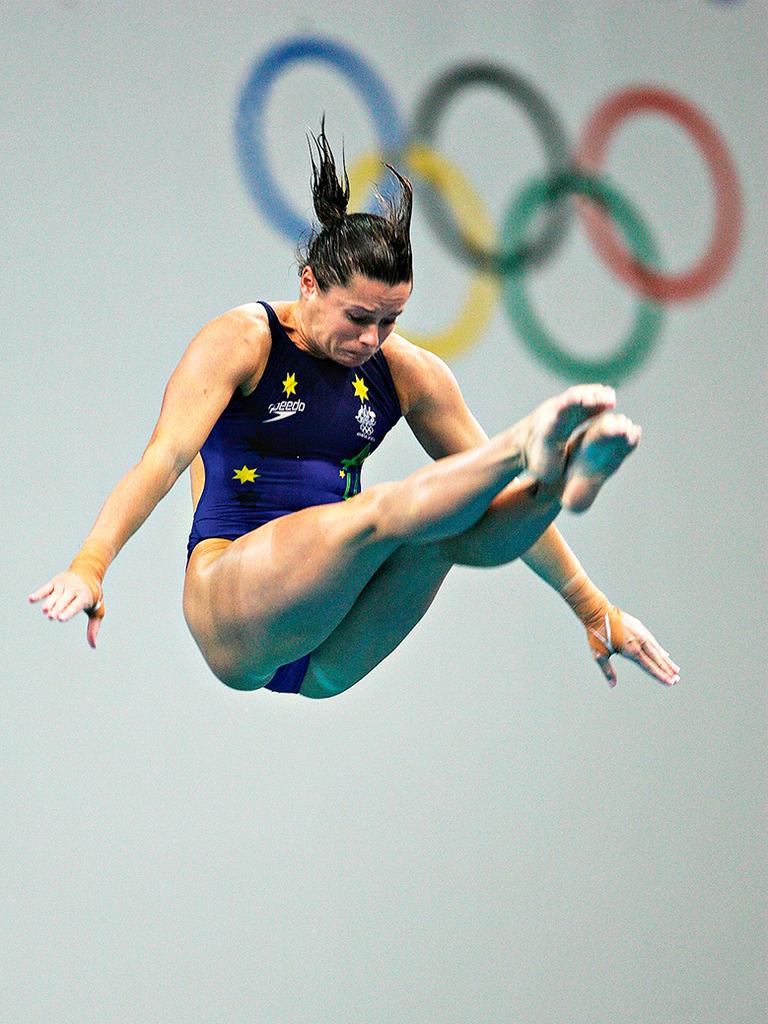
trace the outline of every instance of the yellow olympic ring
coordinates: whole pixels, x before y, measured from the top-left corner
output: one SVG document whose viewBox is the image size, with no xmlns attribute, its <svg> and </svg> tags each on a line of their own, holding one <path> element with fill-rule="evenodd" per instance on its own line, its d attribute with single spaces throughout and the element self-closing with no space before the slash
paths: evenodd
<svg viewBox="0 0 768 1024">
<path fill-rule="evenodd" d="M 441 191 L 454 212 L 457 221 L 466 237 L 476 245 L 491 250 L 495 244 L 495 229 L 479 197 L 461 171 L 433 149 L 421 143 L 411 144 L 405 151 L 404 159 L 409 169 L 433 187 Z M 497 275 L 479 271 L 472 276 L 465 303 L 453 325 L 443 330 L 428 334 L 423 334 L 406 330 L 405 334 L 414 344 L 433 352 L 445 359 L 450 359 L 470 347 L 487 327 L 501 290 L 501 283 Z M 369 153 L 363 155 L 349 171 L 350 191 L 350 207 L 357 210 L 362 207 L 366 193 L 373 183 L 381 177 L 382 159 L 380 155 Z"/>
</svg>

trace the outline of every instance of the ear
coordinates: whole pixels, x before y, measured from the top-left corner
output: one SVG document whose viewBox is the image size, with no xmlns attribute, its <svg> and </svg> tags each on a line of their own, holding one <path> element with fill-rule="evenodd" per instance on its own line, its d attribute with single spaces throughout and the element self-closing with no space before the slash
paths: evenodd
<svg viewBox="0 0 768 1024">
<path fill-rule="evenodd" d="M 305 265 L 302 270 L 300 277 L 300 291 L 303 298 L 307 299 L 314 295 L 319 289 L 312 267 L 309 265 Z"/>
</svg>

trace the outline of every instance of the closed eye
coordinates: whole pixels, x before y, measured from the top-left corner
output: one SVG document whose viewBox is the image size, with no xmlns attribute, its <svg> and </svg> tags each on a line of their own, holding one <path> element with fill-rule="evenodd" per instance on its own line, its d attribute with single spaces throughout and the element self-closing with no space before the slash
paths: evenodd
<svg viewBox="0 0 768 1024">
<path fill-rule="evenodd" d="M 364 325 L 371 324 L 375 322 L 373 318 L 365 316 L 360 316 L 349 313 L 348 316 L 349 320 L 357 325 Z M 391 326 L 395 324 L 397 318 L 385 318 L 378 322 L 382 326 Z"/>
</svg>

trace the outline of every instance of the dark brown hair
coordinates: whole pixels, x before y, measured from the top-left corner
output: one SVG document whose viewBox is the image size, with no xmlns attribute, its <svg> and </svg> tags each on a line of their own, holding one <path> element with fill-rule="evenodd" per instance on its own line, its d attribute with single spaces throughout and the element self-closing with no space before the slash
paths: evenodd
<svg viewBox="0 0 768 1024">
<path fill-rule="evenodd" d="M 388 284 L 409 283 L 412 279 L 412 259 L 410 236 L 413 191 L 411 182 L 390 165 L 386 165 L 397 180 L 399 187 L 394 197 L 386 197 L 376 192 L 383 209 L 383 215 L 367 213 L 346 213 L 350 195 L 350 185 L 342 152 L 342 176 L 338 174 L 335 160 L 325 132 L 325 120 L 323 116 L 319 135 L 308 133 L 308 140 L 312 165 L 312 192 L 314 209 L 321 228 L 313 230 L 308 240 L 297 252 L 301 271 L 305 265 L 311 266 L 319 287 L 324 290 L 334 285 L 346 286 L 354 275 L 358 274 Z"/>
</svg>

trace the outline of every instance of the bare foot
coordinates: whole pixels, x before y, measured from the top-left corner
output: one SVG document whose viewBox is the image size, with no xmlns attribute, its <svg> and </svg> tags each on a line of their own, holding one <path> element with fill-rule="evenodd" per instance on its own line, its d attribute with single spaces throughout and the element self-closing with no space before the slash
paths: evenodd
<svg viewBox="0 0 768 1024">
<path fill-rule="evenodd" d="M 561 504 L 573 512 L 581 512 L 590 507 L 603 484 L 617 470 L 624 460 L 637 446 L 641 437 L 641 428 L 621 414 L 605 414 L 587 427 L 574 443 L 569 453 L 569 458 Z"/>
<path fill-rule="evenodd" d="M 610 386 L 594 385 L 575 385 L 561 394 L 545 401 L 527 417 L 526 467 L 533 476 L 547 483 L 553 482 L 564 473 L 568 452 L 567 443 L 573 432 L 591 418 L 615 407 L 616 401 L 615 391 Z"/>
</svg>

